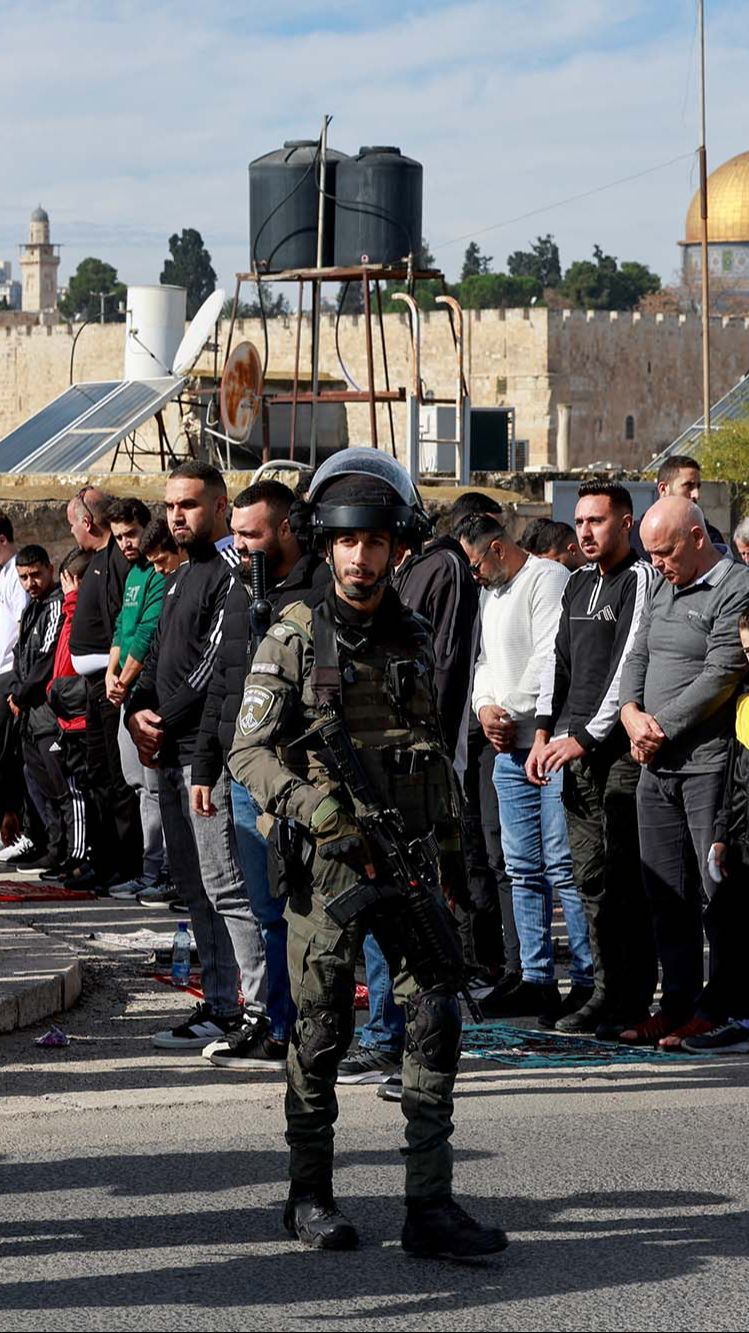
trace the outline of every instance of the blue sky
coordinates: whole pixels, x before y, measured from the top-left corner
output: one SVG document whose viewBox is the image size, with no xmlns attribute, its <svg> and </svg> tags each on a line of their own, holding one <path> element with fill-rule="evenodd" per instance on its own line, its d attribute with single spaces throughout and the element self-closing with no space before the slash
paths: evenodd
<svg viewBox="0 0 749 1333">
<path fill-rule="evenodd" d="M 500 269 L 509 253 L 549 230 L 557 237 L 564 263 L 589 255 L 595 242 L 620 258 L 646 261 L 668 282 L 676 268 L 684 216 L 698 179 L 690 154 L 698 142 L 695 0 L 380 0 L 374 5 L 355 0 L 215 0 L 130 0 L 106 4 L 74 0 L 0 1 L 0 115 L 3 126 L 3 189 L 0 195 L 0 257 L 15 261 L 32 209 L 41 201 L 51 215 L 53 238 L 62 245 L 61 277 L 66 278 L 86 254 L 112 262 L 125 282 L 158 282 L 169 235 L 187 226 L 200 229 L 224 286 L 248 263 L 247 163 L 288 138 L 316 137 L 323 112 L 332 112 L 331 144 L 349 153 L 370 142 L 395 143 L 425 164 L 425 235 L 450 278 L 457 276 L 467 239 L 474 235 Z M 749 148 L 749 32 L 740 0 L 707 0 L 709 166 Z M 669 161 L 671 165 L 583 200 L 551 207 L 562 200 Z"/>
</svg>

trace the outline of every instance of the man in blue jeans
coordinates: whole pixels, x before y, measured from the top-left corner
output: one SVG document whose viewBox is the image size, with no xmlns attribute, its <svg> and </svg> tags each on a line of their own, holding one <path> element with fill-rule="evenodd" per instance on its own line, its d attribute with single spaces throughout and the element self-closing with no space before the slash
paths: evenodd
<svg viewBox="0 0 749 1333">
<path fill-rule="evenodd" d="M 540 787 L 529 782 L 524 767 L 535 735 L 534 720 L 542 667 L 553 651 L 562 595 L 570 573 L 561 563 L 543 560 L 519 548 L 496 516 L 474 515 L 463 521 L 457 530 L 477 582 L 485 589 L 481 610 L 481 649 L 475 671 L 472 704 L 486 736 L 496 751 L 494 783 L 498 798 L 503 852 L 512 883 L 514 916 L 520 942 L 522 979 L 499 983 L 481 1003 L 486 1017 L 537 1016 L 540 1027 L 552 1027 L 563 1012 L 576 1010 L 592 996 L 592 963 L 583 906 L 574 880 L 559 774 Z M 555 893 L 563 906 L 571 957 L 569 994 L 563 1002 L 556 982 L 551 925 Z"/>
</svg>

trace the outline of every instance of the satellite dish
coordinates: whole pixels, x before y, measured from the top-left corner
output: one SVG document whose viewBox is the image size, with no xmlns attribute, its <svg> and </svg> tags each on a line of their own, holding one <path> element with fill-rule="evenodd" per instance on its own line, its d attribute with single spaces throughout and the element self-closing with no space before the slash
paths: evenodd
<svg viewBox="0 0 749 1333">
<path fill-rule="evenodd" d="M 225 300 L 225 290 L 218 288 L 203 303 L 192 320 L 175 354 L 172 370 L 173 375 L 186 376 L 196 363 L 220 316 Z"/>
<path fill-rule="evenodd" d="M 235 443 L 242 444 L 248 440 L 261 406 L 263 383 L 262 359 L 253 343 L 244 340 L 234 348 L 226 362 L 221 379 L 220 396 L 221 417 L 228 437 Z"/>
</svg>

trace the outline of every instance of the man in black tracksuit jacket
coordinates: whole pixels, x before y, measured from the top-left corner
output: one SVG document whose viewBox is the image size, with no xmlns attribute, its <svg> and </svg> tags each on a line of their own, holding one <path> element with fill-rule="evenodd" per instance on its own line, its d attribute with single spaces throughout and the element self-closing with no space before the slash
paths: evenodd
<svg viewBox="0 0 749 1333">
<path fill-rule="evenodd" d="M 629 739 L 619 720 L 619 688 L 623 664 L 633 642 L 648 589 L 657 575 L 653 567 L 638 560 L 629 547 L 633 508 L 629 492 L 618 483 L 592 482 L 581 485 L 575 519 L 579 542 L 591 562 L 572 574 L 563 593 L 554 657 L 542 682 L 537 705 L 536 738 L 525 768 L 531 781 L 541 783 L 546 774 L 565 766 L 563 796 L 576 881 L 586 910 L 594 965 L 594 995 L 583 1009 L 558 1021 L 557 1028 L 570 1032 L 586 1032 L 648 1014 L 657 976 L 652 926 L 641 881 L 636 801 L 639 767 L 630 754 Z M 567 711 L 569 736 L 549 741 L 557 722 Z"/>
<path fill-rule="evenodd" d="M 205 700 L 219 645 L 231 572 L 238 562 L 226 521 L 227 498 L 225 481 L 218 470 L 199 461 L 180 464 L 166 481 L 166 518 L 177 546 L 187 551 L 189 561 L 178 568 L 168 586 L 161 617 L 140 675 L 125 706 L 125 719 L 143 762 L 158 767 L 160 805 L 170 870 L 180 897 L 187 902 L 200 961 L 205 1001 L 176 1028 L 154 1034 L 153 1043 L 161 1048 L 201 1050 L 239 1024 L 238 971 L 246 1010 L 265 1017 L 265 958 L 259 927 L 252 913 L 239 864 L 230 806 L 228 778 L 216 785 L 212 810 L 197 812 L 190 807 L 191 768 Z"/>
<path fill-rule="evenodd" d="M 287 519 L 295 497 L 288 488 L 275 481 L 262 481 L 241 492 L 234 500 L 231 521 L 235 550 L 240 560 L 227 593 L 220 638 L 192 760 L 192 808 L 203 812 L 210 809 L 212 789 L 229 774 L 225 761 L 234 741 L 236 723 L 254 650 L 250 613 L 252 601 L 250 577 L 252 550 L 262 550 L 266 558 L 267 597 L 276 619 L 284 607 L 318 588 L 322 591 L 331 581 L 328 566 L 316 553 L 304 552 Z M 215 1064 L 232 1068 L 264 1068 L 285 1057 L 293 1016 L 286 958 L 286 928 L 283 899 L 271 896 L 268 875 L 268 846 L 256 826 L 258 808 L 246 787 L 231 781 L 231 802 L 239 859 L 253 912 L 262 929 L 266 952 L 268 1029 L 264 1030 L 252 1017 L 231 1036 L 231 1045 L 210 1055 Z"/>
<path fill-rule="evenodd" d="M 44 870 L 60 870 L 65 860 L 67 843 L 65 802 L 71 806 L 70 795 L 56 746 L 58 731 L 57 720 L 47 700 L 47 686 L 52 674 L 56 646 L 62 626 L 62 590 L 54 580 L 53 569 L 46 550 L 39 545 L 27 545 L 18 552 L 16 564 L 19 579 L 30 599 L 22 615 L 8 686 L 9 707 L 19 719 L 23 762 L 44 800 L 45 809 L 39 812 L 47 829 L 47 853 L 33 863 Z"/>
</svg>

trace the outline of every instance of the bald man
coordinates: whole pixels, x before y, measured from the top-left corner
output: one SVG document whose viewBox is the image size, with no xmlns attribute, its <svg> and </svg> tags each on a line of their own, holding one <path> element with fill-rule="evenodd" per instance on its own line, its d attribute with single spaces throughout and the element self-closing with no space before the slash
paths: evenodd
<svg viewBox="0 0 749 1333">
<path fill-rule="evenodd" d="M 739 636 L 738 617 L 749 608 L 749 568 L 716 550 L 708 534 L 701 509 L 686 497 L 667 495 L 650 508 L 642 520 L 641 535 L 656 570 L 663 576 L 650 590 L 631 653 L 624 664 L 620 693 L 621 720 L 629 736 L 632 755 L 642 766 L 637 797 L 643 879 L 652 904 L 662 975 L 662 1008 L 646 1022 L 622 1033 L 623 1041 L 679 1047 L 683 1037 L 708 1031 L 721 1016 L 706 1015 L 699 1009 L 703 983 L 703 913 L 716 889 L 707 867 L 714 819 L 721 799 L 729 741 L 733 730 L 736 694 L 746 676 L 747 666 Z M 720 950 L 720 942 L 707 912 L 705 924 L 711 949 Z"/>
</svg>

